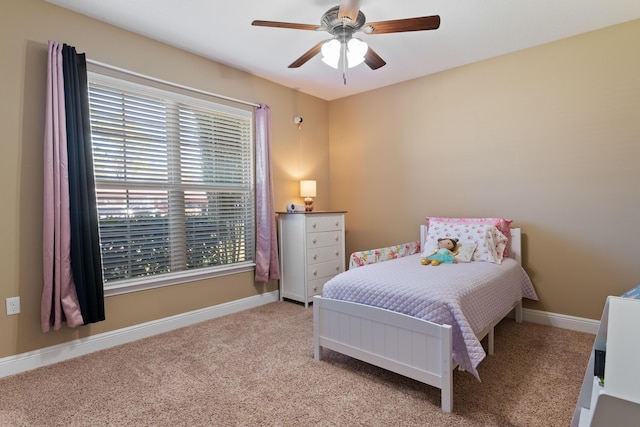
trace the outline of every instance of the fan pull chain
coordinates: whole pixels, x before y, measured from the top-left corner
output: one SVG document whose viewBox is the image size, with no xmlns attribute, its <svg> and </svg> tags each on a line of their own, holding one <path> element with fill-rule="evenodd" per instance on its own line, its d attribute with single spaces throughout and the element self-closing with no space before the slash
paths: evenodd
<svg viewBox="0 0 640 427">
<path fill-rule="evenodd" d="M 343 40 L 341 44 L 342 61 L 343 71 L 343 83 L 346 87 L 347 81 L 346 77 L 347 65 L 347 57 L 346 53 L 347 45 L 346 40 Z"/>
</svg>

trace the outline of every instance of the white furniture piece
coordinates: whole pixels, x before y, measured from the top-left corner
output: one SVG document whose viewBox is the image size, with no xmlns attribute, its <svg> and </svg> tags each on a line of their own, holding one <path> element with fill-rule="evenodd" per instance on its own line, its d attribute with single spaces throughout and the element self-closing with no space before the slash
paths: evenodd
<svg viewBox="0 0 640 427">
<path fill-rule="evenodd" d="M 637 363 L 640 358 L 640 300 L 611 296 L 607 299 L 586 372 L 571 426 L 575 427 L 596 426 L 613 426 L 620 427 L 640 425 L 640 370 Z M 595 350 L 606 350 L 606 356 L 604 374 L 604 384 L 602 385 L 598 377 L 594 375 Z"/>
<path fill-rule="evenodd" d="M 439 324 L 381 308 L 352 302 L 325 298 L 316 295 L 313 299 L 314 321 L 314 356 L 316 360 L 321 360 L 323 348 L 330 349 L 436 387 L 441 389 L 441 407 L 443 412 L 451 412 L 453 404 L 453 370 L 458 366 L 452 358 L 452 326 L 445 324 Z M 506 315 L 515 310 L 516 322 L 522 322 L 522 303 L 520 299 L 515 305 L 505 310 L 484 329 L 477 334 L 479 339 L 489 335 L 489 354 L 493 354 L 494 338 L 494 328 Z M 511 232 L 509 256 L 521 263 L 521 230 L 515 227 Z M 422 225 L 420 233 L 422 249 L 426 235 L 426 226 Z"/>
<path fill-rule="evenodd" d="M 345 211 L 312 211 L 310 212 L 278 212 L 279 223 L 280 263 L 281 272 L 280 287 L 280 300 L 286 298 L 304 303 L 307 308 L 314 295 L 321 295 L 323 284 L 340 272 L 345 271 Z"/>
</svg>

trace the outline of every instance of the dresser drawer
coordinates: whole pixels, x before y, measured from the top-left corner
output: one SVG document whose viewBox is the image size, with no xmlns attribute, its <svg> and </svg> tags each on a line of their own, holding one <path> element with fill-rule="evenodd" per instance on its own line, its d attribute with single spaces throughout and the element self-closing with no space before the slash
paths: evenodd
<svg viewBox="0 0 640 427">
<path fill-rule="evenodd" d="M 328 261 L 337 260 L 341 260 L 343 256 L 341 244 L 335 246 L 320 247 L 307 250 L 307 264 L 314 264 Z"/>
<path fill-rule="evenodd" d="M 343 230 L 343 216 L 336 216 L 310 215 L 306 220 L 306 229 L 307 233 L 312 233 L 317 232 L 328 231 Z"/>
<path fill-rule="evenodd" d="M 342 263 L 339 259 L 334 261 L 331 261 L 320 263 L 308 265 L 307 270 L 307 278 L 309 281 L 325 277 L 331 277 L 343 271 Z"/>
<path fill-rule="evenodd" d="M 308 249 L 320 247 L 332 246 L 337 245 L 342 245 L 342 231 L 330 231 L 328 232 L 309 233 L 307 236 L 307 245 L 306 245 Z"/>
<path fill-rule="evenodd" d="M 321 295 L 323 288 L 324 284 L 330 280 L 333 276 L 329 277 L 325 277 L 320 279 L 312 280 L 308 282 L 307 295 L 308 299 L 311 299 L 315 295 Z"/>
</svg>

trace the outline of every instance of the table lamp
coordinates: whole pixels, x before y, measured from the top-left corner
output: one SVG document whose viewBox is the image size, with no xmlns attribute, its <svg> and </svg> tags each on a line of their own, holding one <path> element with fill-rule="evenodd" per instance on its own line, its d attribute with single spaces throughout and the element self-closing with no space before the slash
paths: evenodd
<svg viewBox="0 0 640 427">
<path fill-rule="evenodd" d="M 316 180 L 301 180 L 300 183 L 300 196 L 304 198 L 305 206 L 305 211 L 309 212 L 313 210 L 313 197 L 316 197 Z"/>
</svg>

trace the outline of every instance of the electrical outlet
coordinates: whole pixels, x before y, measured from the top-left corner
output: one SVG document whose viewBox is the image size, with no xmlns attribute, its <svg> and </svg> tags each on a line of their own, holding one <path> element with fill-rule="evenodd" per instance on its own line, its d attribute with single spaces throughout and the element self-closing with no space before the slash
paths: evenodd
<svg viewBox="0 0 640 427">
<path fill-rule="evenodd" d="M 20 297 L 12 297 L 6 299 L 6 311 L 7 315 L 12 315 L 19 314 L 20 312 Z"/>
</svg>

